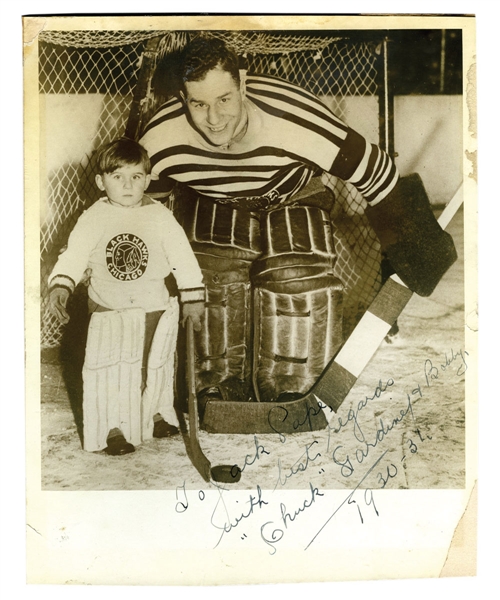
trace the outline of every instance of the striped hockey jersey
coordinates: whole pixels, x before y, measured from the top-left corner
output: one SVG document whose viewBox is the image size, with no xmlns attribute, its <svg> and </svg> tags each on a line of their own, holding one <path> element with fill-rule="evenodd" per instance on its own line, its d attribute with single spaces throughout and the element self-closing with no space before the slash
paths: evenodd
<svg viewBox="0 0 500 600">
<path fill-rule="evenodd" d="M 149 122 L 140 141 L 148 151 L 152 162 L 152 182 L 148 190 L 152 193 L 171 190 L 174 180 L 185 184 L 200 194 L 221 202 L 235 202 L 242 206 L 247 198 L 264 197 L 274 204 L 288 200 L 305 187 L 312 177 L 324 171 L 353 184 L 368 202 L 375 203 L 384 198 L 394 187 L 398 178 L 396 166 L 387 154 L 341 121 L 316 96 L 293 84 L 266 75 L 248 75 L 246 81 L 246 95 L 244 102 L 248 117 L 248 126 L 244 137 L 225 149 L 211 145 L 191 124 L 184 103 L 175 98 L 166 103 Z"/>
</svg>

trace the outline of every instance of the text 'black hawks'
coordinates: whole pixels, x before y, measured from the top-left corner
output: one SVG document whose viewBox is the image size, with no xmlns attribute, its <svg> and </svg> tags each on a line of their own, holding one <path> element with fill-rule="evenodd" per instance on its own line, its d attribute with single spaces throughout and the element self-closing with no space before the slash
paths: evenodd
<svg viewBox="0 0 500 600">
<path fill-rule="evenodd" d="M 127 233 L 123 233 L 116 236 L 110 240 L 106 247 L 106 261 L 108 270 L 111 275 L 117 279 L 123 281 L 130 281 L 140 278 L 145 272 L 147 267 L 149 254 L 148 249 L 144 241 L 135 235 Z"/>
</svg>

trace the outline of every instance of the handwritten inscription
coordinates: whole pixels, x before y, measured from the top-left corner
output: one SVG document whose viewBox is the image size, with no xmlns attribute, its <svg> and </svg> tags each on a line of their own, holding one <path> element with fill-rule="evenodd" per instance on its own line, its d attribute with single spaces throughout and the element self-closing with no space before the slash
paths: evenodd
<svg viewBox="0 0 500 600">
<path fill-rule="evenodd" d="M 301 506 L 293 512 L 293 515 L 287 511 L 286 505 L 284 503 L 280 503 L 281 516 L 284 526 L 288 528 L 288 523 L 293 523 L 297 517 L 314 503 L 317 496 L 325 496 L 317 488 L 310 483 L 310 487 L 311 497 L 305 500 Z"/>
<path fill-rule="evenodd" d="M 245 456 L 243 467 L 239 467 L 238 465 L 233 465 L 231 469 L 231 474 L 234 478 L 239 472 L 243 472 L 247 466 L 251 466 L 263 455 L 270 455 L 269 451 L 266 450 L 264 446 L 260 444 L 256 435 L 254 435 L 254 440 L 255 450 L 254 454 L 249 454 Z"/>
<path fill-rule="evenodd" d="M 211 521 L 212 526 L 221 532 L 216 547 L 218 546 L 225 534 L 229 533 L 243 521 L 254 515 L 255 509 L 260 509 L 269 503 L 263 499 L 261 487 L 257 485 L 257 491 L 256 496 L 250 494 L 246 504 L 249 506 L 235 516 L 231 516 L 229 508 L 226 503 L 225 496 L 226 490 L 222 488 L 218 487 L 219 498 L 212 514 Z"/>
<path fill-rule="evenodd" d="M 285 470 L 282 466 L 281 459 L 278 459 L 278 475 L 276 484 L 274 490 L 278 485 L 284 486 L 290 478 L 300 472 L 304 472 L 308 468 L 310 463 L 313 462 L 321 456 L 321 453 L 317 452 L 312 456 L 313 452 L 309 452 L 311 448 L 319 443 L 316 439 L 310 443 L 306 444 L 304 453 L 299 458 L 289 469 Z"/>
<path fill-rule="evenodd" d="M 359 413 L 372 401 L 376 398 L 380 398 L 385 391 L 394 385 L 395 381 L 391 378 L 384 383 L 380 380 L 373 393 L 372 396 L 365 396 L 365 398 L 359 401 L 354 409 L 349 409 L 347 416 L 343 418 L 342 415 L 337 416 L 333 424 L 331 423 L 328 424 L 328 444 L 330 444 L 331 435 L 339 432 L 351 423 L 353 424 L 353 436 L 360 441 L 364 441 L 364 435 L 361 430 L 358 420 Z"/>
<path fill-rule="evenodd" d="M 375 497 L 379 490 L 407 485 L 405 477 L 407 462 L 434 438 L 419 421 L 418 408 L 433 393 L 429 389 L 437 382 L 445 381 L 445 376 L 462 377 L 468 369 L 468 351 L 451 349 L 445 352 L 440 359 L 426 358 L 412 386 L 403 388 L 393 377 L 379 379 L 372 391 L 342 411 L 335 413 L 328 405 L 328 398 L 316 398 L 318 406 L 307 406 L 301 419 L 294 413 L 293 428 L 302 430 L 299 438 L 290 433 L 289 412 L 282 406 L 270 406 L 268 421 L 276 435 L 247 438 L 249 449 L 242 461 L 232 467 L 242 471 L 262 472 L 271 483 L 269 491 L 254 483 L 252 491 L 233 494 L 234 487 L 211 483 L 217 492 L 215 506 L 209 506 L 210 524 L 216 534 L 215 548 L 228 536 L 246 543 L 251 530 L 272 556 L 283 546 L 282 540 L 298 531 L 312 533 L 307 549 L 334 519 L 341 515 L 358 514 L 360 527 L 381 515 Z M 342 500 L 331 508 L 328 492 L 315 481 L 315 474 L 321 475 L 329 468 L 353 487 Z M 202 491 L 188 492 L 184 483 L 176 489 L 175 512 L 184 514 L 193 506 L 210 498 Z M 304 436 L 303 427 L 321 412 L 331 416 L 325 431 Z M 292 500 L 279 493 L 285 487 L 293 489 L 296 481 L 307 489 L 295 493 Z M 390 448 L 398 448 L 398 454 L 381 444 L 391 438 Z M 277 453 L 284 446 L 294 451 Z M 326 510 L 328 517 L 321 525 Z"/>
<path fill-rule="evenodd" d="M 404 421 L 407 415 L 410 413 L 414 421 L 413 410 L 411 400 L 411 395 L 407 393 L 407 404 L 405 408 L 400 410 L 398 416 L 394 417 L 388 422 L 384 422 L 383 418 L 378 419 L 380 420 L 374 435 L 370 441 L 367 440 L 360 426 L 358 424 L 358 430 L 361 437 L 355 436 L 362 444 L 362 446 L 355 451 L 355 458 L 358 464 L 362 464 L 369 455 L 371 450 L 377 447 L 394 428 Z M 332 457 L 334 462 L 341 466 L 341 473 L 348 478 L 355 470 L 349 455 L 339 460 L 338 452 L 343 446 L 337 446 L 334 451 Z M 422 393 L 419 386 L 411 394 L 419 394 L 422 398 Z"/>
<path fill-rule="evenodd" d="M 449 354 L 445 353 L 443 362 L 434 364 L 431 359 L 426 359 L 424 366 L 424 373 L 427 387 L 430 387 L 434 381 L 439 378 L 440 373 L 445 371 L 452 366 L 456 375 L 460 376 L 464 375 L 468 367 L 467 362 L 465 357 L 469 355 L 469 353 L 461 349 L 457 351 L 451 349 Z"/>
<path fill-rule="evenodd" d="M 330 516 L 313 537 L 305 549 L 307 550 L 325 528 L 345 504 L 351 505 L 356 504 L 360 515 L 361 523 L 364 524 L 362 513 L 357 501 L 354 498 L 354 496 L 361 486 L 363 482 L 367 479 L 370 474 L 376 467 L 385 455 L 387 451 L 382 454 L 368 470 L 363 477 L 358 483 L 354 489 L 343 501 L 340 505 L 336 507 Z M 364 489 L 364 501 L 367 506 L 372 506 L 377 517 L 380 515 L 376 507 L 372 490 L 370 489 Z"/>
<path fill-rule="evenodd" d="M 282 540 L 288 526 L 293 524 L 297 518 L 308 509 L 311 508 L 316 501 L 316 498 L 324 496 L 317 487 L 310 483 L 310 496 L 303 501 L 302 505 L 290 513 L 284 503 L 280 503 L 281 519 L 282 523 L 278 526 L 272 521 L 268 521 L 262 525 L 260 531 L 262 540 L 271 547 L 270 554 L 276 554 L 276 549 L 275 544 Z M 285 530 L 280 528 L 285 526 Z"/>
</svg>

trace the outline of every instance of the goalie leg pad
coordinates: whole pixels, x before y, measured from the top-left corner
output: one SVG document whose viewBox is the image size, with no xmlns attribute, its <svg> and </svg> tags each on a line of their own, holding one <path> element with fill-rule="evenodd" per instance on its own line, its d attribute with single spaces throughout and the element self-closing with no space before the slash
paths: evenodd
<svg viewBox="0 0 500 600">
<path fill-rule="evenodd" d="M 318 281 L 319 288 L 297 294 L 278 293 L 262 288 L 257 289 L 255 293 L 255 354 L 254 387 L 258 391 L 261 401 L 291 400 L 306 393 L 315 383 L 342 343 L 342 286 L 339 280 L 331 276 L 326 287 L 324 278 Z"/>
<path fill-rule="evenodd" d="M 178 333 L 179 313 L 179 307 L 177 299 L 170 297 L 168 305 L 158 322 L 147 359 L 147 379 L 146 386 L 142 395 L 142 436 L 143 440 L 152 438 L 154 425 L 153 418 L 156 414 L 160 414 L 169 424 L 178 426 L 179 422 L 174 407 L 174 377 L 175 353 Z"/>
<path fill-rule="evenodd" d="M 332 273 L 335 257 L 331 225 L 328 213 L 318 207 L 296 206 L 287 206 L 262 215 L 261 234 L 263 242 L 263 255 L 254 263 L 252 278 L 256 285 L 265 287 L 276 282 L 295 282 L 296 292 L 309 290 L 308 279 Z"/>
<path fill-rule="evenodd" d="M 250 283 L 246 281 L 235 281 L 231 283 L 209 284 L 206 289 L 207 296 L 204 317 L 201 331 L 195 333 L 196 373 L 196 388 L 198 392 L 211 387 L 216 387 L 223 381 L 230 380 L 244 388 L 249 385 L 251 369 L 249 352 L 251 343 L 250 333 L 251 301 Z"/>
<path fill-rule="evenodd" d="M 413 291 L 422 296 L 430 296 L 444 274 L 457 258 L 457 254 L 452 237 L 441 229 L 434 215 L 422 181 L 418 174 L 412 174 L 399 180 L 395 188 L 380 202 L 374 206 L 367 206 L 366 215 L 380 240 L 382 248 L 394 269 L 404 283 Z"/>
<path fill-rule="evenodd" d="M 189 198 L 182 208 L 180 221 L 193 248 L 196 253 L 248 260 L 252 260 L 259 256 L 261 243 L 260 236 L 259 217 L 257 213 L 239 209 L 229 205 L 217 203 L 199 196 Z"/>
<path fill-rule="evenodd" d="M 288 206 L 268 213 L 263 218 L 262 237 L 265 242 L 264 254 L 254 265 L 253 275 L 256 286 L 254 305 L 254 387 L 263 402 L 294 398 L 307 392 L 318 378 L 342 342 L 342 284 L 332 273 L 335 257 L 331 227 L 328 213 L 318 207 L 298 206 Z"/>
<path fill-rule="evenodd" d="M 83 374 L 84 451 L 101 451 L 107 446 L 106 439 L 110 430 L 116 428 L 120 429 L 127 441 L 134 445 L 141 444 L 141 370 L 143 357 L 145 314 L 142 309 L 126 309 L 128 310 L 96 312 L 92 315 L 89 326 Z"/>
<path fill-rule="evenodd" d="M 259 214 L 228 205 L 217 203 L 203 197 L 191 195 L 182 205 L 180 219 L 203 273 L 206 290 L 206 309 L 201 332 L 194 332 L 196 357 L 195 372 L 197 392 L 212 392 L 229 399 L 246 399 L 251 377 L 250 353 L 251 337 L 251 298 L 249 270 L 251 263 L 261 254 Z"/>
</svg>

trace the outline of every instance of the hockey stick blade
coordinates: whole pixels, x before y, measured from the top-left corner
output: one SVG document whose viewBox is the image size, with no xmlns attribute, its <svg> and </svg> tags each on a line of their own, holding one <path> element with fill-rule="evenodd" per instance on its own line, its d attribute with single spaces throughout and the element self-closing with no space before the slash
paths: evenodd
<svg viewBox="0 0 500 600">
<path fill-rule="evenodd" d="M 205 481 L 209 482 L 211 480 L 221 483 L 237 483 L 241 478 L 241 469 L 236 465 L 217 465 L 212 467 L 210 462 L 204 453 L 199 443 L 199 421 L 195 379 L 195 366 L 194 337 L 193 324 L 191 318 L 188 318 L 186 324 L 187 348 L 188 411 L 189 413 L 189 440 L 191 459 L 193 464 Z"/>
<path fill-rule="evenodd" d="M 394 274 L 385 282 L 372 303 L 338 353 L 322 374 L 307 396 L 318 400 L 329 423 L 384 339 L 414 293 Z M 463 200 L 463 183 L 443 211 L 437 221 L 444 230 L 462 204 Z"/>
</svg>

